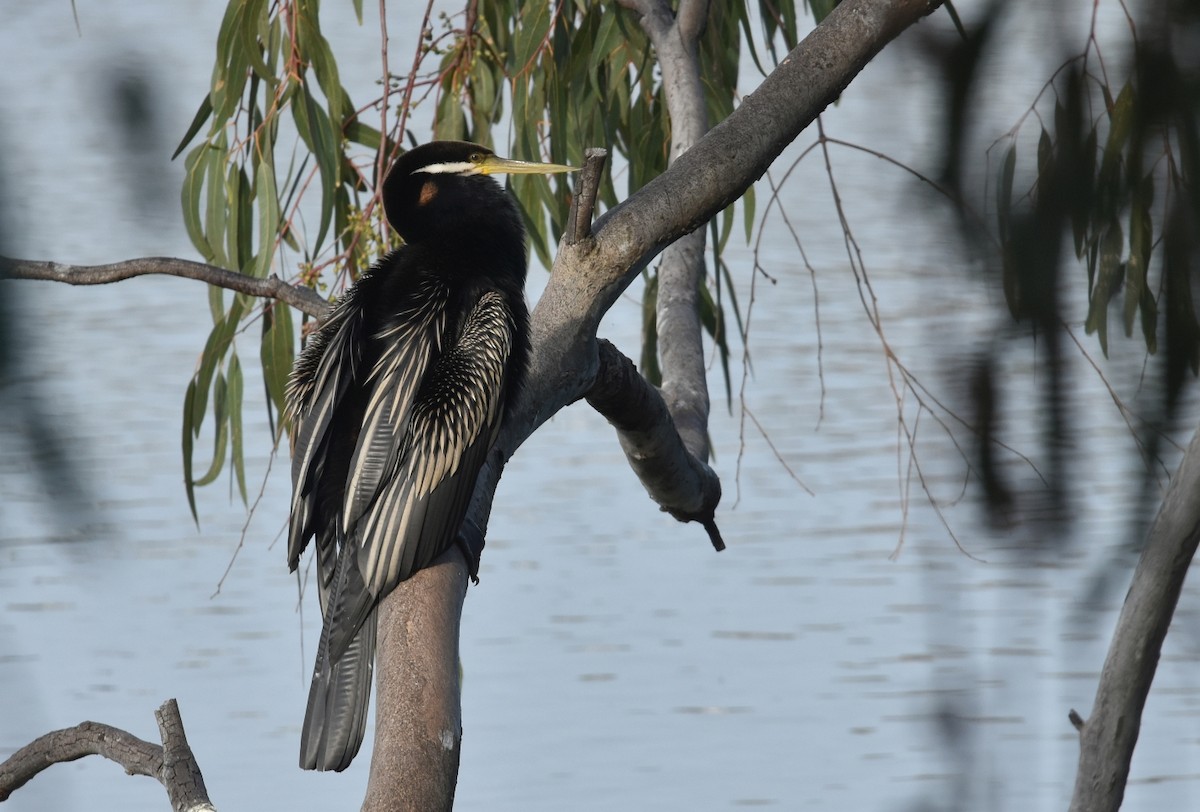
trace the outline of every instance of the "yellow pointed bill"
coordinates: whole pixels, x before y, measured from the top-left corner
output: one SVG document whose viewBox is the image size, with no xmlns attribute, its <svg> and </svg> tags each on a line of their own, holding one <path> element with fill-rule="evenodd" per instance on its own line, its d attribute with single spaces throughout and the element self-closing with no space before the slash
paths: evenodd
<svg viewBox="0 0 1200 812">
<path fill-rule="evenodd" d="M 551 174 L 578 171 L 578 168 L 565 165 L 550 163 L 530 162 L 504 158 L 492 154 L 485 157 L 478 165 L 479 172 L 486 175 L 499 174 Z"/>
</svg>

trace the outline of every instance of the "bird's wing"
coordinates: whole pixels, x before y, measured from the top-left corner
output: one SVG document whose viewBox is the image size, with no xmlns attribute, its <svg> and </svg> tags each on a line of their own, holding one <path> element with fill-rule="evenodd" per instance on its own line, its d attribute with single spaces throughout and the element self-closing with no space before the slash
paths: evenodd
<svg viewBox="0 0 1200 812">
<path fill-rule="evenodd" d="M 320 538 L 334 534 L 322 531 L 330 527 L 331 517 L 319 517 L 319 491 L 331 438 L 329 427 L 357 374 L 362 359 L 364 323 L 362 309 L 356 300 L 356 291 L 351 291 L 339 303 L 321 330 L 310 338 L 289 379 L 287 398 L 292 428 L 292 474 L 293 494 L 289 527 L 288 559 L 290 568 L 294 571 L 309 538 L 315 533 Z M 337 545 L 326 542 L 318 552 L 322 587 L 332 574 Z"/>
<path fill-rule="evenodd" d="M 350 465 L 346 483 L 341 521 L 341 531 L 351 538 L 358 522 L 374 505 L 396 473 L 400 455 L 410 431 L 410 417 L 422 385 L 441 353 L 447 313 L 445 288 L 429 282 L 430 286 L 413 298 L 411 306 L 397 314 L 390 324 L 374 336 L 382 349 L 368 379 L 370 395 Z"/>
<path fill-rule="evenodd" d="M 354 534 L 359 543 L 359 563 L 366 586 L 376 600 L 449 547 L 461 526 L 479 471 L 500 427 L 504 394 L 504 370 L 512 350 L 515 330 L 509 309 L 501 293 L 484 293 L 466 318 L 461 335 L 438 356 L 411 407 L 407 426 L 394 427 L 403 433 L 379 439 L 364 432 L 359 441 L 360 448 L 387 445 L 397 454 L 388 475 L 378 477 L 371 495 L 348 489 L 346 515 L 352 515 L 352 508 L 363 508 Z M 381 397 L 388 398 L 388 389 L 380 379 Z"/>
</svg>

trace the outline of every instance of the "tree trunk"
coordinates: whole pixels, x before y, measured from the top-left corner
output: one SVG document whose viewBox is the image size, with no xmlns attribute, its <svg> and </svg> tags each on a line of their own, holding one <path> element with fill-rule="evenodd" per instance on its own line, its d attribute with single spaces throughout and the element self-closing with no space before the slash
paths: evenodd
<svg viewBox="0 0 1200 812">
<path fill-rule="evenodd" d="M 1081 751 L 1070 812 L 1115 812 L 1121 806 L 1144 707 L 1177 601 L 1200 538 L 1200 430 L 1196 431 L 1151 526 L 1105 660 L 1091 715 L 1084 723 L 1073 710 L 1070 717 L 1080 732 Z"/>
<path fill-rule="evenodd" d="M 406 810 L 433 812 L 452 809 L 459 762 L 462 736 L 459 643 L 459 630 L 463 599 L 467 585 L 467 567 L 459 548 L 453 546 L 430 566 L 399 585 L 378 607 L 379 627 L 376 656 L 377 698 L 374 747 L 367 793 L 362 809 L 371 812 Z"/>
</svg>

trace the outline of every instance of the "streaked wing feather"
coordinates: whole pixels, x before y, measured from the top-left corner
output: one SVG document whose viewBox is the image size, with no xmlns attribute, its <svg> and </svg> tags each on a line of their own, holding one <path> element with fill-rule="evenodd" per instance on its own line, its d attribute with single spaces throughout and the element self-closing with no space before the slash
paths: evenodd
<svg viewBox="0 0 1200 812">
<path fill-rule="evenodd" d="M 361 745 L 366 723 L 376 636 L 374 605 L 363 584 L 355 556 L 353 543 L 343 540 L 337 546 L 342 548 L 333 565 L 333 575 L 328 589 L 322 590 L 324 620 L 316 657 L 308 704 L 302 729 L 300 764 L 305 769 L 342 770 L 349 764 Z"/>
<path fill-rule="evenodd" d="M 414 456 L 407 457 L 399 476 L 393 479 L 384 495 L 368 514 L 362 527 L 364 545 L 358 557 L 369 589 L 376 595 L 384 594 L 393 586 L 429 564 L 452 544 L 466 513 L 479 471 L 494 440 L 494 431 L 478 437 L 465 451 L 456 470 L 423 494 L 417 487 L 419 459 Z"/>
<path fill-rule="evenodd" d="M 508 309 L 499 293 L 486 293 L 467 318 L 460 340 L 445 350 L 431 372 L 447 385 L 424 391 L 411 408 L 410 425 L 398 454 L 396 470 L 365 514 L 359 528 L 363 545 L 358 557 L 367 587 L 377 598 L 437 556 L 452 543 L 464 517 L 480 469 L 500 427 L 504 397 L 504 369 L 512 347 L 514 329 Z"/>
<path fill-rule="evenodd" d="M 355 299 L 353 292 L 341 300 L 330 318 L 318 333 L 310 339 L 289 380 L 288 403 L 293 429 L 293 453 L 292 474 L 293 494 L 289 534 L 288 558 L 290 567 L 294 570 L 308 540 L 317 529 L 313 524 L 316 517 L 316 484 L 320 481 L 330 438 L 328 429 L 354 378 L 362 356 L 362 312 Z M 332 576 L 332 569 L 324 573 L 323 582 Z"/>
<path fill-rule="evenodd" d="M 395 474 L 402 444 L 408 431 L 409 415 L 421 383 L 425 377 L 438 350 L 445 323 L 444 286 L 431 284 L 412 308 L 399 314 L 394 324 L 377 334 L 376 339 L 385 346 L 369 377 L 372 388 L 361 433 L 350 466 L 350 476 L 345 493 L 342 527 L 347 533 L 377 500 L 388 479 Z"/>
</svg>

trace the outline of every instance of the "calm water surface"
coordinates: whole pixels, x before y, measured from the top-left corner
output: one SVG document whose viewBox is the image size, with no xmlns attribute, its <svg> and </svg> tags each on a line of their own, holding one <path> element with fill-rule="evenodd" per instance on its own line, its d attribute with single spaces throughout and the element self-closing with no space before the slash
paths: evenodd
<svg viewBox="0 0 1200 812">
<path fill-rule="evenodd" d="M 1027 524 L 999 533 L 981 521 L 975 492 L 962 496 L 963 460 L 911 391 L 900 398 L 906 423 L 918 432 L 918 462 L 954 534 L 952 539 L 911 474 L 881 342 L 865 319 L 819 163 L 810 157 L 788 183 L 785 203 L 817 273 L 821 332 L 815 327 L 813 283 L 777 214 L 758 258 L 767 274 L 751 286 L 751 252 L 731 252 L 742 304 L 752 303 L 753 373 L 745 382 L 746 411 L 726 412 L 718 368 L 713 371 L 713 440 L 727 495 L 719 519 L 730 550 L 715 556 L 699 527 L 677 525 L 648 502 L 603 420 L 580 404 L 559 413 L 513 460 L 499 489 L 480 586 L 469 591 L 463 628 L 464 742 L 458 797 L 463 810 L 732 809 L 1062 809 L 1071 789 L 1077 745 L 1066 711 L 1087 712 L 1124 581 L 1106 593 L 1099 613 L 1079 609 L 1094 577 L 1127 541 L 1139 470 L 1130 436 L 1094 370 L 1070 351 L 1080 405 L 1071 468 L 1074 522 L 1066 532 Z M 199 494 L 200 528 L 188 516 L 177 449 L 182 395 L 210 325 L 205 291 L 182 279 L 141 279 L 92 290 L 23 282 L 3 289 L 19 307 L 20 376 L 6 390 L 0 425 L 0 758 L 44 732 L 94 718 L 155 740 L 154 708 L 176 696 L 214 801 L 223 809 L 355 808 L 366 784 L 366 755 L 343 775 L 303 774 L 294 763 L 318 618 L 286 571 L 281 535 L 288 506 L 287 460 L 272 455 L 259 388 L 247 386 L 247 474 L 259 506 L 250 521 L 224 479 Z M 66 6 L 15 3 L 0 30 L 3 164 L 17 255 L 89 264 L 154 253 L 194 257 L 176 216 L 179 166 L 125 162 L 104 99 L 105 75 L 156 63 L 169 152 L 206 89 L 222 3 L 99 8 L 80 2 L 81 37 Z M 947 405 L 963 407 L 968 361 L 1004 320 L 998 295 L 975 284 L 937 219 L 911 216 L 936 204 L 875 160 L 841 150 L 832 158 L 871 273 L 890 346 Z M 1196 598 L 1185 594 L 1147 710 L 1126 809 L 1192 808 L 1200 795 Z M 935 144 L 929 95 L 893 82 L 921 64 L 901 51 L 881 56 L 826 119 L 830 133 L 927 163 Z M 7 803 L 6 809 L 164 809 L 162 788 L 96 758 L 46 772 Z M 1005 440 L 1040 462 L 1036 350 L 1025 345 L 1005 362 L 1011 380 Z M 42 481 L 27 437 L 33 414 L 54 425 L 78 470 L 86 508 L 80 516 L 62 511 L 62 483 Z M 356 29 L 349 7 L 324 12 L 334 42 L 364 41 L 362 61 L 343 64 L 343 79 L 356 98 L 366 98 L 377 64 L 372 28 Z M 1138 406 L 1142 357 L 1119 340 L 1103 370 L 1121 396 Z M 602 332 L 631 354 L 638 343 L 638 305 L 632 297 L 616 307 Z M 1018 486 L 1032 490 L 1037 476 L 1015 456 L 1003 462 Z M 399 9 L 391 30 L 396 55 L 412 40 Z M 254 380 L 255 335 L 239 341 L 248 381 Z M 128 181 L 161 170 L 165 197 Z M 1031 556 L 1018 551 L 1057 533 L 1060 546 Z M 744 370 L 738 346 L 733 366 L 737 394 Z"/>
</svg>

